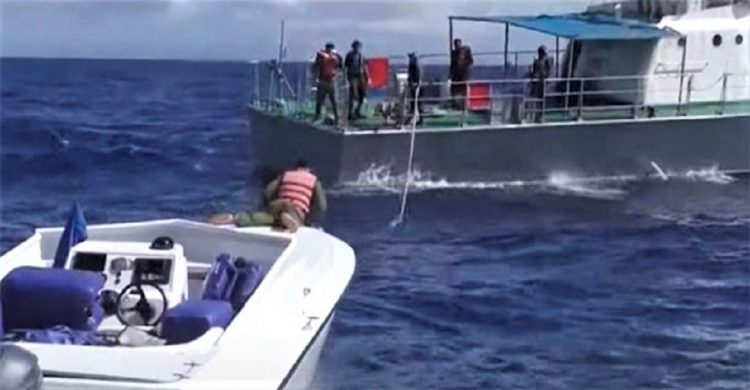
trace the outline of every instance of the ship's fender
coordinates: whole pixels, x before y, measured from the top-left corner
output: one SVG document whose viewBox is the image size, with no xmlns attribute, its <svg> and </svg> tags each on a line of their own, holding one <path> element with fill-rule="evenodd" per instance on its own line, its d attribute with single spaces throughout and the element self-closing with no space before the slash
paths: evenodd
<svg viewBox="0 0 750 390">
<path fill-rule="evenodd" d="M 0 390 L 42 390 L 42 376 L 37 357 L 30 352 L 20 347 L 13 345 L 0 345 Z"/>
</svg>

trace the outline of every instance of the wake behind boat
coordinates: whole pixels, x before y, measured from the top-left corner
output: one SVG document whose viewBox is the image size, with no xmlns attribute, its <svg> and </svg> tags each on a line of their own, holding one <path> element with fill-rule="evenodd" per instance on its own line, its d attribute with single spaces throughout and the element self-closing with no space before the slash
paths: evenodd
<svg viewBox="0 0 750 390">
<path fill-rule="evenodd" d="M 750 1 L 632 0 L 593 6 L 583 13 L 531 16 L 449 16 L 449 37 L 452 42 L 459 23 L 480 23 L 505 26 L 504 51 L 483 53 L 493 57 L 496 65 L 468 82 L 421 80 L 421 93 L 410 93 L 404 66 L 388 66 L 390 61 L 404 56 L 377 58 L 388 71 L 378 97 L 371 100 L 379 109 L 366 119 L 346 121 L 347 83 L 338 79 L 339 125 L 315 123 L 310 95 L 312 75 L 300 82 L 295 92 L 276 66 L 269 68 L 268 95 L 248 106 L 256 159 L 267 169 L 280 170 L 301 157 L 308 159 L 325 181 L 337 183 L 356 182 L 361 174 L 374 167 L 386 167 L 395 175 L 416 171 L 435 180 L 454 182 L 502 182 L 546 180 L 555 171 L 582 178 L 681 174 L 714 166 L 722 173 L 739 174 L 750 171 Z M 529 51 L 509 51 L 509 40 L 515 29 L 531 30 L 551 36 L 555 43 L 549 77 L 537 79 L 524 77 Z M 457 86 L 466 90 L 463 101 L 447 93 Z M 418 125 L 412 126 L 412 107 L 421 106 Z M 421 54 L 420 61 L 443 57 L 447 54 Z"/>
<path fill-rule="evenodd" d="M 15 345 L 34 354 L 44 375 L 44 389 L 198 389 L 307 388 L 310 384 L 338 302 L 350 280 L 355 266 L 354 252 L 347 244 L 318 229 L 302 228 L 292 235 L 263 228 L 228 228 L 181 220 L 161 220 L 145 222 L 89 226 L 82 234 L 74 223 L 65 228 L 44 228 L 0 258 L 0 333 L 4 340 L 0 348 Z"/>
</svg>

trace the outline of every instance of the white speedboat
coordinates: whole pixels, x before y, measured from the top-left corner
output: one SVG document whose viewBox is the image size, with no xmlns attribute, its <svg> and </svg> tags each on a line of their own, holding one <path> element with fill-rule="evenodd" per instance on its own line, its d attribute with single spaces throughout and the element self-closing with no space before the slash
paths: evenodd
<svg viewBox="0 0 750 390">
<path fill-rule="evenodd" d="M 14 345 L 35 354 L 43 376 L 44 389 L 238 389 L 307 388 L 310 384 L 337 305 L 353 274 L 356 258 L 350 245 L 318 229 L 302 228 L 292 235 L 265 228 L 241 228 L 221 227 L 183 220 L 156 221 L 88 226 L 86 239 L 70 242 L 64 257 L 55 254 L 60 239 L 67 240 L 62 228 L 43 228 L 0 258 L 1 347 Z"/>
</svg>

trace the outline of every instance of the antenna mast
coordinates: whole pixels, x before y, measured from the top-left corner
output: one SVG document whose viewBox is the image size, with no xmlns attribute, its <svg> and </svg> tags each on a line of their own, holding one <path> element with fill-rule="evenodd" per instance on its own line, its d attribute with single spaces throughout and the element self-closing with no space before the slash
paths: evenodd
<svg viewBox="0 0 750 390">
<path fill-rule="evenodd" d="M 282 66 L 285 55 L 285 22 L 282 18 L 281 23 L 281 28 L 278 55 L 272 66 L 273 70 L 276 75 L 276 89 L 278 92 L 280 98 L 282 98 L 282 87 L 285 87 L 295 99 L 297 95 L 284 74 Z"/>
</svg>

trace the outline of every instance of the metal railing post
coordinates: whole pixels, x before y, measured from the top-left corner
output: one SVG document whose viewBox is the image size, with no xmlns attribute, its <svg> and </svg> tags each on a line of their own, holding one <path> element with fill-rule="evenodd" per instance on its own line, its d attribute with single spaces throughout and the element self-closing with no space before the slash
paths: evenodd
<svg viewBox="0 0 750 390">
<path fill-rule="evenodd" d="M 468 109 L 469 101 L 469 85 L 468 81 L 465 81 L 463 86 L 463 92 L 464 92 L 462 105 L 463 109 L 461 127 L 465 127 L 466 125 Z"/>
<path fill-rule="evenodd" d="M 721 100 L 721 102 L 719 114 L 722 115 L 724 114 L 725 108 L 727 89 L 727 85 L 729 73 L 724 73 L 722 81 Z"/>
<path fill-rule="evenodd" d="M 693 76 L 695 75 L 690 75 L 690 77 L 688 77 L 688 90 L 686 95 L 685 96 L 685 115 L 689 115 L 691 114 L 687 111 L 690 111 L 690 102 L 692 101 L 693 95 Z"/>
<path fill-rule="evenodd" d="M 634 96 L 632 98 L 632 113 L 633 119 L 637 119 L 638 115 L 639 112 L 638 107 L 643 104 L 640 104 L 641 100 L 641 83 L 642 79 L 638 78 L 637 80 L 636 78 L 636 88 L 634 92 Z M 627 83 L 624 85 L 628 85 Z"/>
<path fill-rule="evenodd" d="M 273 88 L 273 82 L 271 81 L 272 75 L 271 71 L 269 66 L 269 68 L 267 82 L 267 86 L 266 93 L 267 96 L 266 103 L 270 109 L 271 106 L 272 108 L 271 104 L 273 97 L 272 92 Z"/>
<path fill-rule="evenodd" d="M 583 80 L 579 80 L 579 84 L 578 103 L 578 116 L 577 120 L 582 121 L 583 119 L 583 112 L 584 88 L 584 84 Z"/>
<path fill-rule="evenodd" d="M 260 88 L 259 61 L 253 61 L 252 65 L 254 68 L 254 83 L 253 102 L 255 106 L 259 105 L 260 99 Z"/>
<path fill-rule="evenodd" d="M 540 119 L 541 117 L 541 123 L 545 123 L 546 102 L 546 80 L 542 78 L 541 83 L 542 90 L 541 105 L 541 114 Z"/>
<path fill-rule="evenodd" d="M 336 101 L 338 108 L 337 116 L 338 116 L 339 125 L 344 133 L 349 128 L 348 113 L 349 96 L 348 91 L 348 81 L 342 74 L 338 73 L 334 80 L 338 89 L 336 96 Z"/>
</svg>

